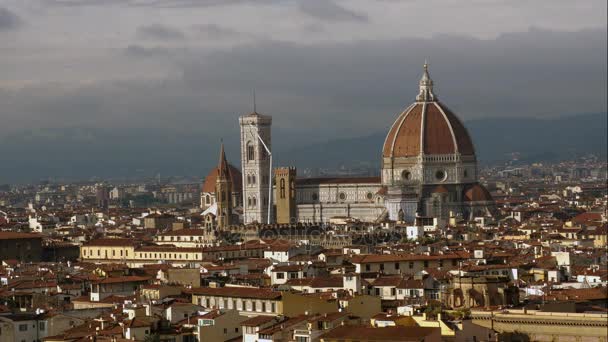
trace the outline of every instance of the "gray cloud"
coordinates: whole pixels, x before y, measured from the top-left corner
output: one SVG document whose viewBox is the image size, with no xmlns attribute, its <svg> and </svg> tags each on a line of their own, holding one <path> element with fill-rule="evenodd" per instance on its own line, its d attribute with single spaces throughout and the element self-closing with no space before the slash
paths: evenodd
<svg viewBox="0 0 608 342">
<path fill-rule="evenodd" d="M 175 52 L 167 48 L 161 47 L 147 47 L 135 44 L 130 44 L 124 51 L 126 56 L 140 58 L 150 58 L 167 57 L 171 57 Z"/>
<path fill-rule="evenodd" d="M 182 40 L 186 38 L 184 33 L 178 29 L 174 28 L 164 25 L 156 23 L 156 24 L 147 25 L 138 28 L 136 33 L 139 38 L 143 39 L 156 40 L 167 41 L 178 40 Z"/>
<path fill-rule="evenodd" d="M 368 18 L 367 15 L 350 10 L 340 5 L 333 0 L 300 0 L 298 6 L 301 11 L 308 15 L 321 20 L 330 21 L 344 21 L 367 22 Z"/>
<path fill-rule="evenodd" d="M 171 73 L 155 81 L 134 79 L 126 82 L 97 82 L 60 91 L 56 84 L 43 84 L 0 94 L 0 98 L 12 124 L 4 126 L 3 130 L 16 129 L 35 121 L 39 126 L 84 125 L 134 127 L 164 127 L 168 129 L 195 130 L 212 136 L 223 130 L 233 130 L 238 114 L 250 110 L 250 92 L 255 87 L 258 94 L 258 109 L 276 115 L 276 127 L 306 135 L 313 131 L 320 139 L 335 136 L 351 136 L 385 129 L 400 110 L 414 99 L 423 61 L 429 58 L 438 96 L 457 112 L 463 119 L 504 116 L 548 117 L 572 113 L 606 111 L 606 33 L 604 29 L 575 32 L 554 32 L 535 29 L 527 32 L 503 35 L 495 40 L 482 40 L 465 37 L 438 36 L 432 39 L 407 39 L 329 44 L 303 45 L 273 41 L 259 41 L 213 52 L 204 50 L 131 45 L 124 50 L 129 56 L 144 57 L 169 65 L 180 73 Z"/>
<path fill-rule="evenodd" d="M 125 80 L 96 79 L 85 83 L 42 81 L 14 89 L 0 88 L 3 124 L 0 128 L 0 153 L 11 169 L 0 169 L 0 177 L 13 177 L 30 169 L 32 177 L 38 174 L 61 174 L 71 169 L 81 174 L 106 168 L 108 173 L 136 166 L 152 170 L 163 164 L 162 173 L 201 173 L 215 162 L 217 142 L 223 136 L 230 153 L 229 158 L 236 160 L 238 144 L 238 116 L 251 110 L 251 89 L 256 88 L 258 110 L 274 116 L 273 143 L 284 148 L 337 138 L 345 138 L 385 131 L 402 109 L 414 100 L 424 58 L 429 58 L 438 96 L 464 120 L 491 117 L 553 117 L 569 114 L 606 111 L 606 29 L 559 32 L 534 28 L 524 32 L 502 34 L 498 38 L 484 40 L 462 35 L 440 35 L 427 39 L 413 38 L 300 44 L 280 41 L 252 39 L 240 44 L 219 49 L 182 45 L 175 46 L 130 44 L 113 55 L 108 65 L 109 70 L 134 63 L 143 68 L 145 63 L 151 64 L 141 72 L 166 71 L 151 79 L 135 76 Z M 224 27 L 206 26 L 208 35 Z M 62 165 L 62 170 L 49 170 L 50 165 Z"/>
<path fill-rule="evenodd" d="M 279 2 L 282 0 L 42 0 L 46 3 L 51 5 L 68 7 L 89 6 L 96 6 L 119 5 L 134 7 L 170 8 L 194 8 L 203 7 L 224 6 L 247 3 L 266 3 Z"/>
<path fill-rule="evenodd" d="M 7 8 L 0 7 L 0 31 L 6 31 L 15 29 L 22 25 L 22 21 L 21 18 Z"/>
<path fill-rule="evenodd" d="M 248 37 L 252 39 L 253 35 L 242 32 L 226 27 L 221 26 L 216 24 L 200 24 L 193 27 L 195 33 L 204 38 L 212 40 L 220 40 L 237 38 L 242 37 Z"/>
</svg>

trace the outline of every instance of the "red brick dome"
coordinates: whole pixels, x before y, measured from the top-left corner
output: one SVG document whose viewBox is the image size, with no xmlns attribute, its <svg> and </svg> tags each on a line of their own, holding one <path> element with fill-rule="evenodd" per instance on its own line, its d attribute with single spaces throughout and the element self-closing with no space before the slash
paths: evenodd
<svg viewBox="0 0 608 342">
<path fill-rule="evenodd" d="M 465 189 L 463 198 L 465 202 L 486 202 L 493 201 L 492 197 L 488 190 L 481 184 L 475 183 Z"/>
<path fill-rule="evenodd" d="M 449 154 L 474 155 L 475 153 L 472 141 L 465 127 L 455 114 L 437 99 L 433 91 L 433 82 L 428 74 L 428 67 L 425 63 L 424 75 L 420 81 L 420 92 L 415 103 L 409 106 L 395 121 L 388 133 L 383 146 L 383 157 L 393 158 L 398 157 L 413 157 L 422 154 L 430 155 L 439 154 Z"/>
<path fill-rule="evenodd" d="M 205 178 L 202 188 L 202 192 L 214 193 L 217 179 L 219 171 L 219 167 L 214 167 L 208 174 Z M 235 167 L 229 164 L 228 165 L 228 171 L 232 185 L 232 192 L 240 192 L 242 189 L 242 175 L 240 171 Z"/>
</svg>

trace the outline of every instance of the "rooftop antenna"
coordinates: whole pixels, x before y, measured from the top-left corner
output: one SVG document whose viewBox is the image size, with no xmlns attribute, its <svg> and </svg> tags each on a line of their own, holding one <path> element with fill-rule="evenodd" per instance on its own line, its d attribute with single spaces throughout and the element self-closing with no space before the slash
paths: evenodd
<svg viewBox="0 0 608 342">
<path fill-rule="evenodd" d="M 256 106 L 256 98 L 255 87 L 253 90 L 253 113 L 257 113 Z"/>
</svg>

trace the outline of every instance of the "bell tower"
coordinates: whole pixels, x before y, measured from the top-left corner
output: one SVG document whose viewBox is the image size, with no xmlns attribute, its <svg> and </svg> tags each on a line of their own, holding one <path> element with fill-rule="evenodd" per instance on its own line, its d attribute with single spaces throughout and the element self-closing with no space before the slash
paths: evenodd
<svg viewBox="0 0 608 342">
<path fill-rule="evenodd" d="M 276 214 L 276 222 L 280 224 L 292 224 L 296 223 L 296 188 L 295 184 L 297 171 L 295 167 L 283 167 L 274 169 L 275 177 L 275 192 Z"/>
<path fill-rule="evenodd" d="M 221 145 L 219 162 L 217 170 L 218 174 L 216 179 L 215 192 L 217 207 L 217 214 L 216 218 L 217 222 L 217 226 L 219 229 L 224 228 L 232 224 L 232 184 L 229 166 L 225 155 L 223 142 Z"/>
<path fill-rule="evenodd" d="M 271 200 L 272 193 L 269 189 L 271 178 L 270 161 L 270 156 L 267 151 L 271 150 L 271 129 L 272 117 L 257 113 L 254 105 L 254 110 L 251 114 L 244 115 L 239 118 L 241 138 L 241 162 L 243 182 L 243 223 L 247 224 L 255 222 L 262 223 L 267 223 L 268 217 L 272 217 L 270 211 L 269 200 Z"/>
</svg>

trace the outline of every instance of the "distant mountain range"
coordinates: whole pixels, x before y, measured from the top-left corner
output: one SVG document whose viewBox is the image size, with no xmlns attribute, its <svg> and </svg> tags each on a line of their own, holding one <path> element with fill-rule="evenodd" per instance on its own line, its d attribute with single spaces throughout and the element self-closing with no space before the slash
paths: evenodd
<svg viewBox="0 0 608 342">
<path fill-rule="evenodd" d="M 593 153 L 599 156 L 606 156 L 608 147 L 607 137 L 608 131 L 607 113 L 590 113 L 547 119 L 540 119 L 516 117 L 489 118 L 472 120 L 465 123 L 475 145 L 478 158 L 481 162 L 494 162 L 512 159 L 512 154 L 517 153 L 520 161 L 554 161 L 589 153 Z M 379 132 L 372 135 L 348 139 L 332 140 L 321 143 L 287 149 L 280 154 L 287 157 L 280 159 L 283 163 L 310 167 L 347 166 L 372 166 L 380 164 L 380 155 L 386 132 Z"/>
<path fill-rule="evenodd" d="M 21 132 L 8 136 L 0 136 L 0 184 L 14 182 L 27 182 L 51 178 L 64 180 L 100 178 L 137 178 L 153 176 L 159 173 L 163 176 L 177 175 L 202 177 L 217 164 L 219 142 L 203 137 L 195 130 L 187 134 L 172 134 L 172 132 L 126 129 L 70 128 L 53 129 L 49 128 Z M 478 158 L 482 163 L 510 160 L 513 153 L 518 153 L 521 161 L 544 161 L 564 159 L 588 153 L 605 156 L 607 152 L 607 113 L 576 115 L 552 119 L 510 118 L 488 118 L 465 122 L 475 144 Z M 382 131 L 368 136 L 336 140 L 301 146 L 301 141 L 307 141 L 302 136 L 286 131 L 276 131 L 274 137 L 273 154 L 276 158 L 274 165 L 294 165 L 300 168 L 362 168 L 378 170 L 380 162 L 380 155 L 386 132 Z M 226 147 L 229 160 L 238 167 L 239 143 L 236 139 L 228 139 Z M 225 136 L 238 137 L 237 127 Z"/>
</svg>

